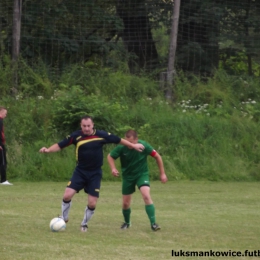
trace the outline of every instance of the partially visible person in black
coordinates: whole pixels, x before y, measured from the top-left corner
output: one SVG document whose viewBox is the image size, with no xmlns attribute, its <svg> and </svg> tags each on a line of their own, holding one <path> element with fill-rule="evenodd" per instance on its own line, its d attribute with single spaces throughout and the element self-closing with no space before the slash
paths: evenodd
<svg viewBox="0 0 260 260">
<path fill-rule="evenodd" d="M 71 204 L 71 200 L 76 193 L 83 189 L 88 195 L 88 202 L 81 225 L 81 231 L 86 232 L 88 228 L 88 222 L 94 213 L 99 195 L 102 175 L 103 155 L 103 146 L 110 143 L 120 144 L 136 150 L 142 152 L 144 148 L 144 145 L 138 143 L 134 144 L 122 138 L 104 131 L 96 130 L 94 127 L 94 122 L 90 116 L 85 116 L 81 118 L 80 125 L 82 129 L 72 133 L 63 140 L 50 146 L 49 148 L 43 147 L 40 150 L 41 153 L 48 153 L 57 152 L 66 147 L 72 144 L 75 145 L 76 158 L 77 164 L 72 176 L 68 183 L 63 196 L 62 207 L 62 217 L 66 223 L 68 221 Z"/>
<path fill-rule="evenodd" d="M 7 166 L 6 153 L 5 142 L 4 127 L 3 120 L 7 115 L 7 109 L 1 106 L 0 107 L 0 178 L 1 176 L 0 184 L 3 185 L 13 185 L 7 181 L 9 180 L 6 180 L 6 172 Z"/>
</svg>

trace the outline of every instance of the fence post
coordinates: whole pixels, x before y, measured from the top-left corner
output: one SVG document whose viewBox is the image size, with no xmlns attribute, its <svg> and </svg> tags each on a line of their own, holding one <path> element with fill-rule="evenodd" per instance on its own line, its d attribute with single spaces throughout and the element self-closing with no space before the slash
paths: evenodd
<svg viewBox="0 0 260 260">
<path fill-rule="evenodd" d="M 13 5 L 13 19 L 12 38 L 12 56 L 13 76 L 13 86 L 11 90 L 13 90 L 12 91 L 14 95 L 16 91 L 17 93 L 18 83 L 18 62 L 20 51 L 20 45 L 21 29 L 21 25 L 22 5 L 22 0 L 14 0 Z"/>
<path fill-rule="evenodd" d="M 169 57 L 168 61 L 167 80 L 167 84 L 166 99 L 168 99 L 173 100 L 174 96 L 173 89 L 173 76 L 175 73 L 174 65 L 175 61 L 175 56 L 177 45 L 178 28 L 179 18 L 181 0 L 176 0 L 174 1 L 173 10 L 173 15 L 171 33 L 170 40 Z"/>
</svg>

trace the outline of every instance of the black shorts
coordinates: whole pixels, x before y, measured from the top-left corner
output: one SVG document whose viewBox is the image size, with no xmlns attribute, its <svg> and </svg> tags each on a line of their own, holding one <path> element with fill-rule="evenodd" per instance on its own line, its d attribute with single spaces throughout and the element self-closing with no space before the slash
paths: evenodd
<svg viewBox="0 0 260 260">
<path fill-rule="evenodd" d="M 101 185 L 102 174 L 102 170 L 101 169 L 90 171 L 83 170 L 76 168 L 74 171 L 73 175 L 70 180 L 70 181 L 67 186 L 68 187 L 73 189 L 77 191 L 78 192 L 83 189 L 87 193 L 95 197 L 99 197 L 99 193 Z"/>
</svg>

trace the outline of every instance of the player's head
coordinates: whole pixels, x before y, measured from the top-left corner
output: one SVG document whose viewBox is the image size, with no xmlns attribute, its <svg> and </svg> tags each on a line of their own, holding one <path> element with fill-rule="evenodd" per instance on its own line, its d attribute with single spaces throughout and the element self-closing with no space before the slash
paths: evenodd
<svg viewBox="0 0 260 260">
<path fill-rule="evenodd" d="M 81 128 L 83 133 L 87 135 L 91 135 L 93 132 L 94 127 L 94 123 L 92 117 L 86 115 L 81 118 L 81 124 L 80 122 Z"/>
<path fill-rule="evenodd" d="M 135 144 L 136 143 L 138 142 L 138 135 L 136 131 L 131 129 L 129 130 L 125 133 L 125 139 L 130 142 Z"/>
<path fill-rule="evenodd" d="M 7 109 L 5 107 L 1 106 L 0 107 L 0 116 L 1 118 L 5 118 L 7 114 Z"/>
<path fill-rule="evenodd" d="M 85 115 L 81 117 L 81 121 L 84 120 L 88 120 L 89 119 L 93 122 L 94 122 L 92 117 L 88 115 Z"/>
</svg>

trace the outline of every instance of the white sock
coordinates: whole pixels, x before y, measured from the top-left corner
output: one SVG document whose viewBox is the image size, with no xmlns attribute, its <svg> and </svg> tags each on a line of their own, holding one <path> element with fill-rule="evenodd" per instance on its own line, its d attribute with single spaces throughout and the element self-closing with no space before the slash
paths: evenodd
<svg viewBox="0 0 260 260">
<path fill-rule="evenodd" d="M 95 209 L 90 209 L 89 210 L 88 205 L 85 210 L 85 212 L 83 220 L 81 224 L 82 226 L 87 225 L 88 221 L 92 218 L 92 216 L 94 213 Z"/>
<path fill-rule="evenodd" d="M 67 202 L 62 201 L 62 216 L 65 221 L 66 221 L 68 220 L 69 212 L 72 202 L 71 201 Z"/>
</svg>

